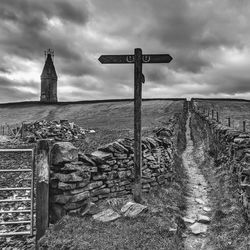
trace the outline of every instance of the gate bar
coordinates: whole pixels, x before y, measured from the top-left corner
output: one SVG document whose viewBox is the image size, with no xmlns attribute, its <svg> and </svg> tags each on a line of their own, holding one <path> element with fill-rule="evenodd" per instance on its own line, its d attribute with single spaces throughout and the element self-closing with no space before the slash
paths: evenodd
<svg viewBox="0 0 250 250">
<path fill-rule="evenodd" d="M 31 210 L 29 209 L 27 210 L 10 210 L 0 211 L 0 214 L 11 213 L 30 213 Z"/>
<path fill-rule="evenodd" d="M 16 187 L 14 188 L 0 188 L 0 191 L 18 191 L 27 190 L 31 190 L 31 187 Z"/>
<path fill-rule="evenodd" d="M 27 201 L 31 201 L 31 199 L 2 199 L 1 198 L 0 203 L 3 202 L 20 202 Z"/>
<path fill-rule="evenodd" d="M 20 232 L 16 232 L 6 233 L 2 233 L 1 232 L 0 237 L 5 237 L 8 236 L 6 237 L 10 236 L 23 235 L 30 235 L 30 231 L 22 231 Z"/>
<path fill-rule="evenodd" d="M 0 172 L 32 172 L 32 170 L 30 169 L 0 169 Z"/>
<path fill-rule="evenodd" d="M 22 224 L 28 224 L 31 222 L 29 221 L 9 221 L 11 222 L 7 221 L 9 222 L 0 222 L 0 225 L 7 225 Z"/>
<path fill-rule="evenodd" d="M 31 152 L 34 150 L 32 149 L 18 149 L 14 148 L 12 149 L 0 149 L 0 152 Z"/>
</svg>

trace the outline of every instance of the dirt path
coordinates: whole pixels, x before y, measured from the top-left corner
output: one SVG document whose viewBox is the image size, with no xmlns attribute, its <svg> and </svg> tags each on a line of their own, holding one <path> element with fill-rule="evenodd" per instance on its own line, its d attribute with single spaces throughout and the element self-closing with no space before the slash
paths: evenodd
<svg viewBox="0 0 250 250">
<path fill-rule="evenodd" d="M 188 185 L 189 193 L 187 200 L 187 208 L 186 215 L 184 218 L 187 228 L 185 244 L 185 249 L 190 250 L 203 249 L 209 250 L 213 248 L 205 247 L 206 241 L 206 234 L 210 220 L 209 216 L 211 210 L 209 206 L 208 191 L 209 188 L 207 183 L 199 168 L 199 164 L 201 164 L 204 160 L 204 154 L 203 147 L 196 148 L 191 138 L 190 125 L 190 119 L 191 115 L 189 114 L 186 126 L 186 138 L 187 144 L 186 149 L 182 155 L 183 163 L 189 177 Z M 197 162 L 197 158 L 199 159 Z"/>
</svg>

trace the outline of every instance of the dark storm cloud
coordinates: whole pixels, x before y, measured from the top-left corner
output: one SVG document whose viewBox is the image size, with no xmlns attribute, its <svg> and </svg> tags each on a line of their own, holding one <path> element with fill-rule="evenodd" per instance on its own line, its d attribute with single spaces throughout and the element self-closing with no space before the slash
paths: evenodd
<svg viewBox="0 0 250 250">
<path fill-rule="evenodd" d="M 0 66 L 0 72 L 3 73 L 10 73 L 10 70 L 4 67 L 5 66 Z"/>
<path fill-rule="evenodd" d="M 43 51 L 50 47 L 55 50 L 55 66 L 59 77 L 58 84 L 60 95 L 59 100 L 75 98 L 86 99 L 116 98 L 133 97 L 133 67 L 126 65 L 101 65 L 98 61 L 98 57 L 102 54 L 122 54 L 133 53 L 134 48 L 141 47 L 144 53 L 170 53 L 174 59 L 170 64 L 144 65 L 143 70 L 146 80 L 144 87 L 144 94 L 149 97 L 159 96 L 164 97 L 174 95 L 175 97 L 195 94 L 207 96 L 211 94 L 227 94 L 242 93 L 248 91 L 247 85 L 250 62 L 249 43 L 250 45 L 249 26 L 250 5 L 247 1 L 213 0 L 205 0 L 201 1 L 193 0 L 93 0 L 44 0 L 40 1 L 32 0 L 0 0 L 0 7 L 0 51 L 2 58 L 0 65 L 0 75 L 8 75 L 9 79 L 18 79 L 10 77 L 30 66 L 35 65 L 34 81 L 37 86 L 40 80 L 38 73 L 42 71 L 43 63 Z M 4 78 L 0 84 L 0 88 L 4 86 L 10 90 L 19 91 L 16 97 L 10 94 L 10 98 L 17 98 L 22 87 L 25 91 L 22 96 L 26 97 L 28 87 L 34 90 L 39 97 L 39 87 L 34 87 L 29 80 L 12 81 L 8 80 L 10 84 L 4 84 Z M 228 53 L 235 50 L 239 59 L 229 64 L 227 56 L 235 56 Z M 241 59 L 239 55 L 249 54 L 245 59 Z M 32 73 L 32 69 L 28 68 L 27 72 Z"/>
<path fill-rule="evenodd" d="M 149 70 L 148 74 L 147 75 L 148 80 L 150 81 L 157 82 L 161 82 L 165 80 L 166 79 L 166 75 L 162 70 L 161 68 L 154 68 L 154 70 Z"/>
<path fill-rule="evenodd" d="M 183 0 L 177 1 L 169 0 L 163 1 L 155 0 L 151 7 L 155 4 L 158 7 L 152 8 L 153 16 L 151 27 L 147 31 L 149 35 L 157 40 L 159 40 L 162 45 L 172 52 L 175 57 L 173 62 L 175 65 L 177 70 L 180 69 L 191 72 L 197 73 L 205 67 L 209 67 L 211 63 L 208 59 L 202 56 L 202 51 L 213 51 L 221 46 L 228 47 L 242 47 L 244 43 L 240 38 L 242 30 L 238 28 L 237 18 L 240 18 L 238 10 L 229 5 L 231 1 L 223 1 L 217 4 L 217 8 L 215 8 L 215 2 L 211 1 L 203 1 L 203 4 L 199 4 L 194 1 Z"/>
<path fill-rule="evenodd" d="M 91 75 L 96 73 L 97 69 L 96 70 L 96 66 L 85 54 L 81 55 L 82 57 L 78 54 L 79 58 L 78 60 L 74 60 L 66 58 L 64 58 L 57 63 L 58 70 L 64 74 L 77 77 L 85 75 Z"/>
<path fill-rule="evenodd" d="M 208 75 L 206 81 L 209 84 L 210 88 L 209 92 L 212 93 L 218 93 L 229 94 L 233 95 L 234 94 L 238 94 L 250 92 L 250 78 L 249 71 L 247 67 L 249 65 L 239 65 L 238 67 L 229 65 L 229 66 L 219 70 L 215 70 Z"/>
<path fill-rule="evenodd" d="M 1 17 L 4 19 L 11 20 L 15 22 L 19 21 L 20 22 L 26 24 L 32 24 L 32 21 L 35 21 L 34 26 L 42 28 L 45 24 L 45 19 L 41 18 L 42 17 L 49 19 L 53 17 L 59 18 L 63 21 L 68 21 L 77 23 L 81 24 L 85 24 L 88 20 L 89 15 L 87 6 L 86 5 L 86 1 L 76 1 L 56 0 L 52 1 L 48 0 L 39 1 L 29 0 L 1 0 Z"/>
<path fill-rule="evenodd" d="M 65 36 L 59 36 L 55 33 L 51 32 L 50 27 L 48 23 L 50 19 L 57 18 L 63 23 L 67 22 L 84 25 L 87 23 L 89 16 L 88 7 L 85 1 L 52 1 L 48 0 L 38 1 L 25 0 L 27 1 L 19 0 L 12 1 L 4 0 L 0 4 L 0 14 L 2 22 L 2 28 L 4 31 L 5 37 L 0 39 L 5 49 L 14 54 L 30 59 L 34 59 L 34 56 L 40 56 L 41 51 L 50 47 L 56 48 L 58 56 L 70 58 L 79 59 L 78 55 L 71 46 L 67 40 L 65 40 Z M 70 41 L 70 33 L 69 36 Z"/>
</svg>

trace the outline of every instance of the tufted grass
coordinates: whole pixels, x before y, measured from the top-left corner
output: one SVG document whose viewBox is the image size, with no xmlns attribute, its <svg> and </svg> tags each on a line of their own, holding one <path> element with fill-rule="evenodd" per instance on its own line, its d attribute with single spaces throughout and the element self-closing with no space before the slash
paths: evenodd
<svg viewBox="0 0 250 250">
<path fill-rule="evenodd" d="M 184 224 L 181 218 L 183 216 L 186 205 L 184 197 L 186 191 L 185 186 L 185 173 L 181 170 L 182 166 L 180 158 L 176 156 L 177 172 L 174 182 L 151 192 L 143 195 L 143 203 L 149 207 L 148 212 L 138 216 L 137 218 L 128 218 L 122 217 L 113 222 L 103 223 L 95 221 L 90 217 L 78 217 L 66 216 L 56 224 L 50 227 L 45 237 L 41 241 L 41 249 L 92 249 L 96 250 L 103 249 L 103 250 L 110 249 L 140 249 L 157 250 L 161 249 L 168 250 L 174 250 L 183 249 L 183 241 L 182 234 L 185 228 Z"/>
<path fill-rule="evenodd" d="M 237 198 L 237 184 L 233 179 L 228 177 L 228 171 L 230 163 L 223 166 L 218 164 L 216 153 L 213 151 L 205 144 L 206 149 L 205 160 L 201 165 L 201 170 L 208 182 L 211 188 L 209 191 L 209 197 L 211 201 L 212 214 L 211 215 L 211 221 L 207 235 L 208 241 L 205 249 L 226 250 L 246 250 L 250 249 L 250 223 L 246 219 L 242 207 Z M 201 136 L 205 137 L 196 121 L 192 120 L 192 135 L 196 146 L 199 146 Z"/>
</svg>

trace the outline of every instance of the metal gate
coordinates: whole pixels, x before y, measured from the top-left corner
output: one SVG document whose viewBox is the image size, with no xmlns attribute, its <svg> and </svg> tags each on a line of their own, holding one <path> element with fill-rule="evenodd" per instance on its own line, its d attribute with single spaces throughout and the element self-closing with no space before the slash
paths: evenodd
<svg viewBox="0 0 250 250">
<path fill-rule="evenodd" d="M 34 234 L 34 181 L 35 173 L 34 175 L 35 163 L 35 154 L 34 149 L 0 149 L 0 152 L 31 152 L 32 161 L 31 162 L 31 168 L 25 168 L 27 169 L 22 168 L 12 169 L 0 169 L 0 174 L 1 176 L 5 174 L 6 173 L 12 173 L 16 172 L 17 173 L 30 172 L 31 174 L 31 184 L 30 186 L 20 187 L 8 187 L 0 188 L 0 195 L 2 193 L 1 192 L 12 191 L 24 191 L 29 190 L 30 194 L 28 199 L 0 199 L 0 215 L 3 214 L 18 214 L 22 213 L 26 214 L 30 214 L 30 219 L 28 220 L 24 220 L 8 221 L 6 222 L 0 221 L 0 226 L 3 225 L 19 225 L 30 224 L 30 230 L 15 232 L 0 233 L 0 237 L 6 236 L 25 235 L 29 235 L 33 236 Z M 22 201 L 26 201 L 30 202 L 30 205 L 29 209 L 17 210 L 8 210 L 6 211 L 2 210 L 2 208 L 1 204 L 5 203 L 9 203 L 22 202 Z"/>
</svg>

